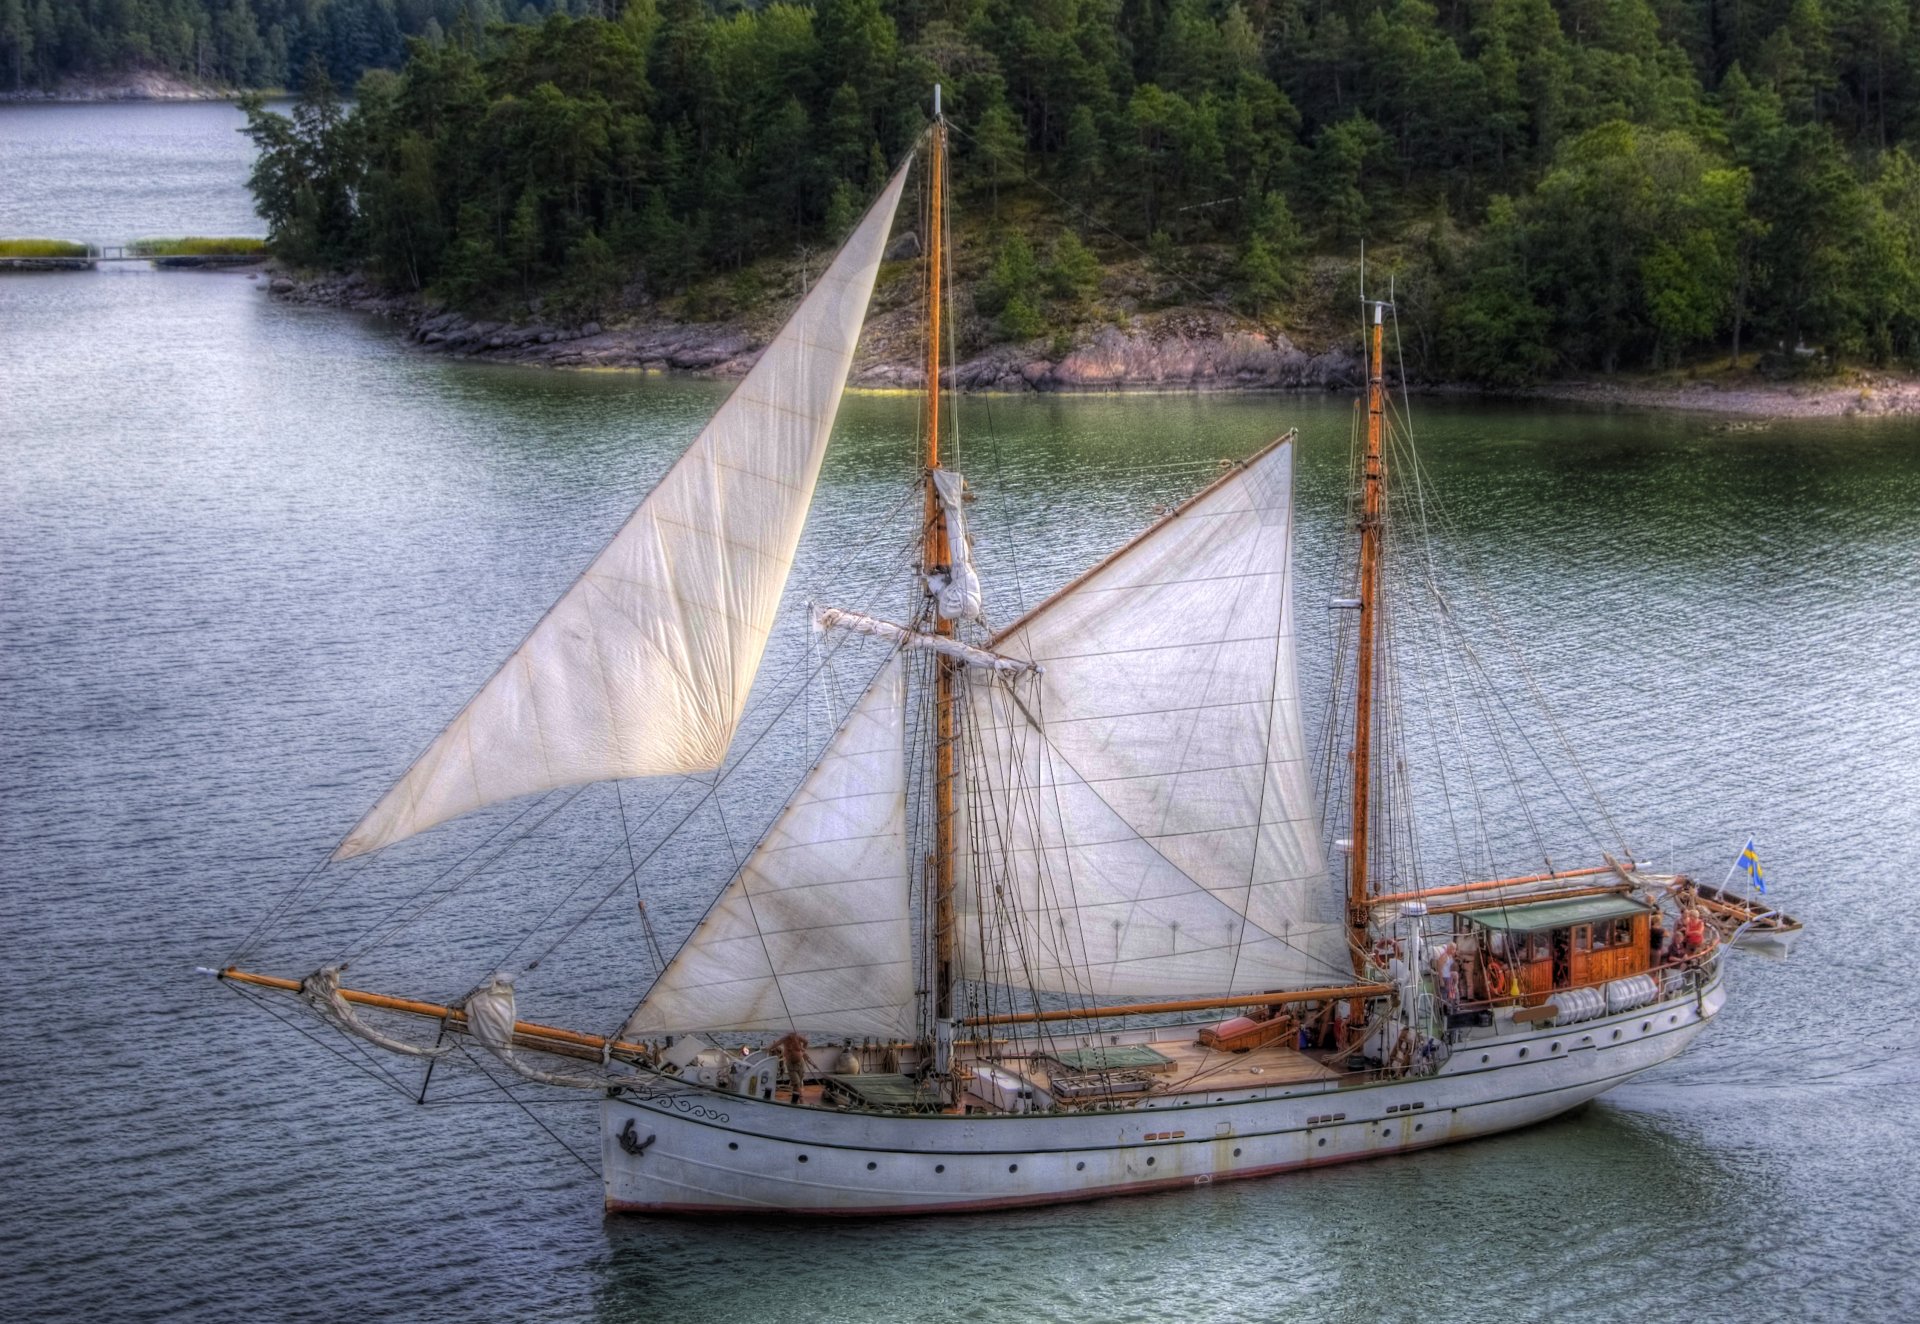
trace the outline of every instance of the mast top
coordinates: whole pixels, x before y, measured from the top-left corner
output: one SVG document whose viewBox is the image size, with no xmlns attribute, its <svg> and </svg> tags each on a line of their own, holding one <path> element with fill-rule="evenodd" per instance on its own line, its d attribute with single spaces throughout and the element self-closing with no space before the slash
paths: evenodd
<svg viewBox="0 0 1920 1324">
<path fill-rule="evenodd" d="M 933 97 L 934 117 L 937 122 L 943 118 L 942 105 L 942 84 L 936 83 L 933 89 Z"/>
</svg>

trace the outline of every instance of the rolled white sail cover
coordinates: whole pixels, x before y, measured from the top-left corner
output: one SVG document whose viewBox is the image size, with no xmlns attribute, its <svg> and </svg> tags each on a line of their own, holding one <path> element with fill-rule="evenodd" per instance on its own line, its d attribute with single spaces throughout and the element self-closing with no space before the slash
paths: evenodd
<svg viewBox="0 0 1920 1324">
<path fill-rule="evenodd" d="M 702 432 L 603 550 L 478 693 L 336 849 L 335 860 L 373 851 L 485 805 L 566 785 L 605 779 L 707 771 L 721 764 L 753 683 L 797 546 L 905 177 L 904 164 L 779 334 Z"/>
<path fill-rule="evenodd" d="M 1258 455 L 994 640 L 995 651 L 1039 663 L 1039 674 L 972 679 L 970 705 L 979 748 L 967 812 L 974 852 L 961 889 L 969 975 L 1019 986 L 1091 996 L 1238 992 L 1307 986 L 1351 975 L 1341 901 L 1324 865 L 1298 697 L 1291 598 L 1291 444 L 1283 441 Z"/>
<path fill-rule="evenodd" d="M 942 510 L 949 550 L 949 568 L 938 586 L 930 585 L 936 595 L 936 608 L 942 618 L 950 620 L 973 620 L 980 617 L 983 607 L 981 584 L 971 558 L 971 547 L 966 531 L 963 510 L 965 483 L 960 474 L 936 467 L 931 473 Z"/>
<path fill-rule="evenodd" d="M 906 812 L 903 668 L 896 654 L 861 697 L 797 792 L 653 987 L 625 1029 L 625 1036 L 706 1031 L 793 1031 L 834 1037 L 911 1038 L 915 1027 Z"/>
</svg>

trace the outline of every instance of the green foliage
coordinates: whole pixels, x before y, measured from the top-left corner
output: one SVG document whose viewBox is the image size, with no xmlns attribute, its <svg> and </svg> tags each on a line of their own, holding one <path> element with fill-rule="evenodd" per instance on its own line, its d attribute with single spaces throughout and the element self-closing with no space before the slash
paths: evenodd
<svg viewBox="0 0 1920 1324">
<path fill-rule="evenodd" d="M 1374 122 L 1358 111 L 1322 129 L 1315 141 L 1309 176 L 1313 198 L 1322 224 L 1335 239 L 1349 242 L 1366 237 L 1373 207 L 1365 187 L 1371 170 L 1383 164 L 1388 147 L 1387 137 Z"/>
<path fill-rule="evenodd" d="M 1076 307 L 1088 300 L 1098 289 L 1101 271 L 1098 258 L 1073 231 L 1066 231 L 1055 244 L 1045 274 L 1046 287 L 1052 297 Z"/>
<path fill-rule="evenodd" d="M 1241 301 L 1246 310 L 1257 316 L 1271 315 L 1292 295 L 1298 283 L 1300 259 L 1305 249 L 1305 239 L 1283 195 L 1273 191 L 1263 199 L 1241 254 L 1237 270 Z"/>
<path fill-rule="evenodd" d="M 265 109 L 259 97 L 243 98 L 241 105 L 248 119 L 244 131 L 260 151 L 249 180 L 258 213 L 269 223 L 269 245 L 276 254 L 297 265 L 319 267 L 348 264 L 359 254 L 362 237 L 354 197 L 365 168 L 360 119 L 348 116 L 328 75 L 317 63 L 309 68 L 306 87 L 290 118 Z"/>
<path fill-rule="evenodd" d="M 737 273 L 837 241 L 924 128 L 931 83 L 942 82 L 953 123 L 960 213 L 1033 236 L 1100 231 L 1147 249 L 1157 283 L 1145 301 L 1217 297 L 1265 318 L 1299 300 L 1309 235 L 1328 252 L 1404 248 L 1417 219 L 1443 211 L 1469 224 L 1403 270 L 1423 314 L 1415 369 L 1511 384 L 1551 371 L 1666 366 L 1758 345 L 1771 363 L 1799 363 L 1798 345 L 1885 362 L 1920 361 L 1920 169 L 1897 143 L 1920 126 L 1920 41 L 1906 4 L 1873 0 L 1472 0 L 1271 0 L 956 0 L 859 0 L 723 5 L 697 0 L 545 0 L 531 10 L 492 0 L 80 0 L 68 7 L 0 0 L 0 80 L 43 81 L 49 70 L 107 67 L 144 47 L 167 68 L 212 56 L 215 77 L 315 67 L 339 86 L 365 69 L 348 114 L 321 78 L 290 117 L 251 107 L 256 197 L 277 254 L 304 265 L 356 264 L 390 285 L 493 308 L 549 291 L 562 305 L 614 316 L 627 290 L 692 294 L 709 311 L 741 298 Z M 1097 295 L 1098 266 L 1076 234 L 1051 243 L 1045 262 L 1010 242 L 977 292 L 993 336 L 1025 340 L 1084 314 Z M 147 18 L 163 7 L 186 23 L 163 34 Z"/>
<path fill-rule="evenodd" d="M 974 146 L 982 160 L 974 173 L 990 189 L 994 214 L 997 218 L 1000 187 L 1018 183 L 1024 173 L 1024 132 L 1003 100 L 995 100 L 987 109 L 974 134 Z"/>
<path fill-rule="evenodd" d="M 1031 246 L 1023 236 L 1013 235 L 999 245 L 994 265 L 975 295 L 975 306 L 980 312 L 993 319 L 996 336 L 1002 340 L 1023 341 L 1036 337 L 1045 329 L 1046 323 L 1041 311 L 1041 274 Z"/>
<path fill-rule="evenodd" d="M 553 12 L 614 11 L 623 6 L 567 0 L 0 0 L 0 88 L 53 87 L 63 76 L 115 74 L 137 66 L 197 81 L 250 90 L 298 85 L 309 67 L 317 65 L 339 86 L 353 86 L 369 68 L 398 68 L 407 58 L 409 37 L 439 44 L 447 33 L 528 16 L 538 20 Z M 631 13 L 651 9 L 640 2 L 625 7 Z"/>
<path fill-rule="evenodd" d="M 1511 199 L 1498 195 L 1491 201 L 1486 221 L 1465 278 L 1448 298 L 1442 344 L 1451 371 L 1472 380 L 1500 387 L 1528 384 L 1545 374 L 1555 358 L 1549 341 L 1550 313 L 1535 298 L 1535 280 L 1527 260 L 1527 233 Z"/>
<path fill-rule="evenodd" d="M 17 238 L 13 239 L 0 239 L 0 257 L 34 258 L 38 257 L 61 258 L 83 258 L 89 256 L 91 250 L 87 244 L 72 241 L 38 238 Z"/>
<path fill-rule="evenodd" d="M 180 238 L 147 238 L 133 241 L 126 246 L 129 255 L 160 257 L 241 257 L 261 254 L 266 247 L 265 240 L 246 237 L 210 237 L 191 236 Z"/>
</svg>

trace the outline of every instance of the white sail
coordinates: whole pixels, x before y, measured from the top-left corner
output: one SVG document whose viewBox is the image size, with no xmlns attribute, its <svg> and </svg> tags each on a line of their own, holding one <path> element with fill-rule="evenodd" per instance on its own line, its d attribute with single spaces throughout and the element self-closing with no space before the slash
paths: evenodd
<svg viewBox="0 0 1920 1324">
<path fill-rule="evenodd" d="M 969 702 L 978 748 L 970 763 L 967 821 L 972 850 L 959 896 L 969 975 L 1033 989 L 1091 996 L 1236 992 L 1311 985 L 1351 975 L 1342 913 L 1322 855 L 1298 699 L 1291 600 L 1291 445 L 1283 439 L 994 639 L 994 651 L 1038 663 L 1039 672 L 1011 678 L 971 676 Z"/>
<path fill-rule="evenodd" d="M 599 555 L 486 684 L 336 849 L 335 860 L 371 852 L 483 806 L 564 785 L 607 779 L 711 770 L 722 762 L 756 674 L 797 545 L 905 177 L 904 163 L 831 264 L 720 410 Z"/>
<path fill-rule="evenodd" d="M 790 1031 L 835 1037 L 912 1038 L 916 1022 L 906 817 L 903 668 L 896 653 L 862 696 L 781 814 L 647 995 L 624 1031 L 625 1037 L 704 1031 Z"/>
</svg>

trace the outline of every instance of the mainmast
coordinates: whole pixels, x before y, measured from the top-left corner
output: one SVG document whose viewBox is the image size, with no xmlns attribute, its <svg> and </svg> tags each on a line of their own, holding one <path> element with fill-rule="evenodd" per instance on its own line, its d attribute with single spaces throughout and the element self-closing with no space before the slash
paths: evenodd
<svg viewBox="0 0 1920 1324">
<path fill-rule="evenodd" d="M 1355 974 L 1363 974 L 1369 941 L 1369 827 L 1372 774 L 1372 718 L 1385 466 L 1382 442 L 1383 418 L 1383 302 L 1373 302 L 1369 337 L 1367 425 L 1363 470 L 1363 500 L 1360 524 L 1359 606 L 1351 832 L 1348 920 Z"/>
<path fill-rule="evenodd" d="M 930 916 L 934 934 L 933 982 L 936 1072 L 944 1077 L 950 1070 L 954 1018 L 955 916 L 954 898 L 956 721 L 955 706 L 955 662 L 944 656 L 935 656 L 935 711 L 934 824 L 930 876 Z M 950 572 L 952 556 L 935 477 L 940 464 L 941 366 L 946 131 L 941 106 L 941 88 L 934 88 L 934 118 L 929 137 L 929 205 L 927 231 L 926 454 L 923 570 L 928 579 Z M 932 631 L 945 637 L 955 634 L 954 622 L 935 609 L 930 612 Z"/>
</svg>

